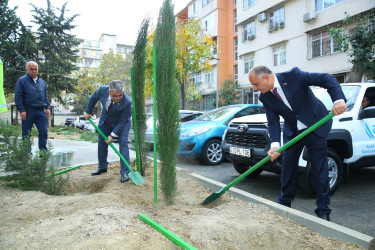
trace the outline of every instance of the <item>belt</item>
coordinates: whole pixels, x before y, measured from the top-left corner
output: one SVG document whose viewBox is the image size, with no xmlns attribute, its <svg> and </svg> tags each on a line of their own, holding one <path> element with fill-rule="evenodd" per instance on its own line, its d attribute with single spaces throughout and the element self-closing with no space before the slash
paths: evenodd
<svg viewBox="0 0 375 250">
<path fill-rule="evenodd" d="M 26 106 L 25 109 L 41 110 L 42 110 L 46 109 L 44 107 L 40 107 Z"/>
</svg>

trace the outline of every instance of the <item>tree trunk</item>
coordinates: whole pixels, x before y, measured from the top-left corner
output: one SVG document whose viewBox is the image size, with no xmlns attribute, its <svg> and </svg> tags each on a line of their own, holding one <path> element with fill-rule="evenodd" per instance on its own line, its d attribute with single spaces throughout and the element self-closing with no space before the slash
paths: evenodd
<svg viewBox="0 0 375 250">
<path fill-rule="evenodd" d="M 357 82 L 361 82 L 364 71 L 362 68 L 354 64 L 352 68 L 349 76 L 346 82 L 351 83 Z"/>
<path fill-rule="evenodd" d="M 180 86 L 181 86 L 181 100 L 182 98 L 181 103 L 181 107 L 182 105 L 181 109 L 184 110 L 185 108 L 185 87 L 184 80 Z"/>
</svg>

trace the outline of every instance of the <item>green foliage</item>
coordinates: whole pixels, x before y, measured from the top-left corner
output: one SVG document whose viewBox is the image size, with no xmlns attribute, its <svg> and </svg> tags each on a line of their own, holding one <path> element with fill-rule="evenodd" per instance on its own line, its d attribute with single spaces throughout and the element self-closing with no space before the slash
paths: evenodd
<svg viewBox="0 0 375 250">
<path fill-rule="evenodd" d="M 17 79 L 25 74 L 25 60 L 36 59 L 37 52 L 37 48 L 34 37 L 31 33 L 29 28 L 25 27 L 20 19 L 16 16 L 16 12 L 17 7 L 10 9 L 8 6 L 8 0 L 0 0 L 0 57 L 4 64 L 4 91 L 6 95 L 8 95 L 14 92 L 15 86 Z"/>
<path fill-rule="evenodd" d="M 200 94 L 196 94 L 199 89 L 194 85 L 189 83 L 188 79 L 189 74 L 207 70 L 211 70 L 212 67 L 210 63 L 213 56 L 211 51 L 216 48 L 216 45 L 212 38 L 204 33 L 201 27 L 198 19 L 189 19 L 176 23 L 176 42 L 175 46 L 176 50 L 176 79 L 180 86 L 180 94 L 182 101 L 183 108 L 187 107 L 188 98 L 195 100 L 200 98 Z M 149 40 L 147 44 L 146 73 L 146 88 L 145 86 L 146 97 L 152 97 L 152 87 L 153 83 L 152 78 L 152 72 L 153 52 L 152 45 L 155 35 L 152 29 L 149 33 Z"/>
<path fill-rule="evenodd" d="M 129 93 L 131 88 L 130 85 L 130 70 L 132 63 L 132 56 L 128 56 L 125 60 L 121 54 L 117 53 L 115 54 L 112 50 L 108 53 L 103 55 L 99 68 L 97 72 L 97 82 L 102 84 L 100 85 L 109 85 L 111 81 L 116 80 L 120 80 L 124 84 L 126 93 Z"/>
<path fill-rule="evenodd" d="M 75 70 L 77 70 L 76 62 L 78 57 L 76 49 L 71 49 L 78 46 L 82 42 L 69 32 L 76 27 L 72 23 L 78 15 L 67 17 L 65 12 L 67 3 L 63 4 L 62 7 L 57 9 L 61 12 L 57 15 L 49 0 L 47 0 L 47 9 L 39 8 L 32 4 L 34 14 L 34 18 L 33 22 L 39 26 L 37 31 L 38 37 L 37 43 L 39 51 L 43 54 L 43 58 L 38 58 L 39 67 L 40 69 L 39 73 L 41 78 L 45 80 L 47 84 L 47 93 L 50 98 L 57 98 L 62 104 L 64 101 L 61 96 L 62 91 L 69 93 L 73 92 L 77 81 L 78 80 L 68 75 Z"/>
<path fill-rule="evenodd" d="M 341 44 L 343 51 L 348 53 L 349 61 L 357 68 L 361 69 L 363 73 L 372 78 L 375 78 L 375 51 L 374 47 L 375 41 L 375 10 L 373 9 L 365 15 L 350 16 L 346 12 L 347 16 L 339 26 L 329 28 L 330 34 L 337 44 Z M 363 77 L 361 73 L 360 78 Z"/>
<path fill-rule="evenodd" d="M 80 138 L 84 140 L 85 141 L 98 142 L 98 134 L 94 133 L 90 132 L 92 131 L 85 130 L 80 136 Z"/>
<path fill-rule="evenodd" d="M 176 78 L 181 86 L 182 108 L 183 109 L 187 108 L 187 103 L 189 96 L 195 99 L 200 99 L 200 95 L 196 95 L 197 89 L 195 85 L 191 84 L 188 80 L 189 74 L 200 72 L 206 70 L 211 70 L 212 67 L 210 63 L 212 56 L 212 50 L 216 49 L 216 45 L 212 38 L 204 33 L 200 25 L 200 21 L 197 19 L 190 19 L 188 20 L 183 20 L 177 24 L 176 55 Z"/>
<path fill-rule="evenodd" d="M 133 81 L 134 85 L 132 90 L 132 94 L 134 98 L 133 106 L 135 107 L 136 119 L 135 120 L 133 116 L 133 128 L 137 127 L 138 143 L 139 154 L 140 170 L 141 175 L 144 177 L 147 166 L 147 147 L 145 143 L 146 120 L 145 105 L 145 96 L 144 92 L 145 84 L 145 71 L 146 53 L 147 33 L 149 25 L 150 20 L 146 18 L 143 21 L 140 29 L 138 33 L 138 36 L 135 48 L 133 53 L 134 57 L 133 62 Z M 137 126 L 134 125 L 135 121 Z"/>
<path fill-rule="evenodd" d="M 73 112 L 76 112 L 76 114 L 83 114 L 86 109 L 89 100 L 89 96 L 77 96 L 75 97 L 79 99 L 77 99 L 74 104 Z M 97 107 L 94 107 L 93 114 L 97 113 L 96 112 Z"/>
<path fill-rule="evenodd" d="M 1 122 L 0 123 L 0 147 L 1 152 L 0 157 L 0 161 L 4 166 L 5 171 L 9 174 L 1 178 L 6 182 L 7 185 L 20 188 L 24 190 L 36 190 L 44 192 L 48 194 L 58 195 L 66 193 L 64 189 L 68 179 L 60 177 L 56 177 L 53 175 L 54 171 L 53 166 L 47 172 L 47 163 L 50 156 L 51 147 L 49 144 L 49 150 L 42 150 L 38 152 L 33 156 L 31 155 L 30 150 L 32 146 L 32 141 L 29 137 L 23 140 L 19 137 L 20 131 L 14 130 L 12 126 L 8 126 Z"/>
<path fill-rule="evenodd" d="M 172 204 L 177 191 L 176 170 L 176 155 L 179 144 L 179 111 L 180 104 L 179 85 L 175 78 L 176 74 L 176 52 L 175 48 L 176 38 L 176 29 L 174 21 L 173 7 L 170 0 L 164 0 L 159 16 L 155 34 L 154 46 L 156 47 L 156 104 L 158 124 L 157 131 L 158 155 L 161 162 L 160 176 L 161 182 L 161 188 L 165 197 L 167 204 Z"/>
<path fill-rule="evenodd" d="M 219 98 L 219 106 L 224 106 L 228 105 L 237 104 L 239 103 L 239 94 L 240 88 L 239 84 L 235 82 L 232 80 L 227 80 L 223 82 L 223 87 L 224 88 L 220 89 Z"/>
<path fill-rule="evenodd" d="M 89 98 L 100 85 L 109 85 L 111 81 L 116 80 L 120 80 L 124 84 L 124 88 L 126 93 L 130 93 L 130 70 L 132 63 L 132 56 L 128 56 L 125 60 L 120 53 L 115 54 L 112 50 L 108 53 L 103 55 L 100 65 L 98 69 L 94 68 L 84 68 L 80 70 L 75 73 L 75 77 L 78 78 L 78 83 L 75 87 L 75 102 L 73 111 L 78 114 L 82 114 L 86 108 Z M 93 114 L 95 114 L 97 110 L 93 110 Z"/>
</svg>

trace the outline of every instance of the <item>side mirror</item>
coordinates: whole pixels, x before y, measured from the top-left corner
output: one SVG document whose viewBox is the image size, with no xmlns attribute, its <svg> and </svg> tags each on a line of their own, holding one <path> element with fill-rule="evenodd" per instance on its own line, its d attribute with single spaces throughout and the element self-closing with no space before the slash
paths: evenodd
<svg viewBox="0 0 375 250">
<path fill-rule="evenodd" d="M 359 117 L 360 119 L 375 118 L 375 106 L 370 106 L 372 107 L 368 107 L 363 110 Z"/>
</svg>

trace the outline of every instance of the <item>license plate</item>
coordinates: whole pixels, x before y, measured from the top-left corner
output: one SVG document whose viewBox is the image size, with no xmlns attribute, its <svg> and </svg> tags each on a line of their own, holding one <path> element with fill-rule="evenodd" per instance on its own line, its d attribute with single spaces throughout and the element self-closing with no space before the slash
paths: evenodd
<svg viewBox="0 0 375 250">
<path fill-rule="evenodd" d="M 247 157 L 251 157 L 251 151 L 250 149 L 240 148 L 234 147 L 230 147 L 230 154 L 231 154 Z"/>
</svg>

